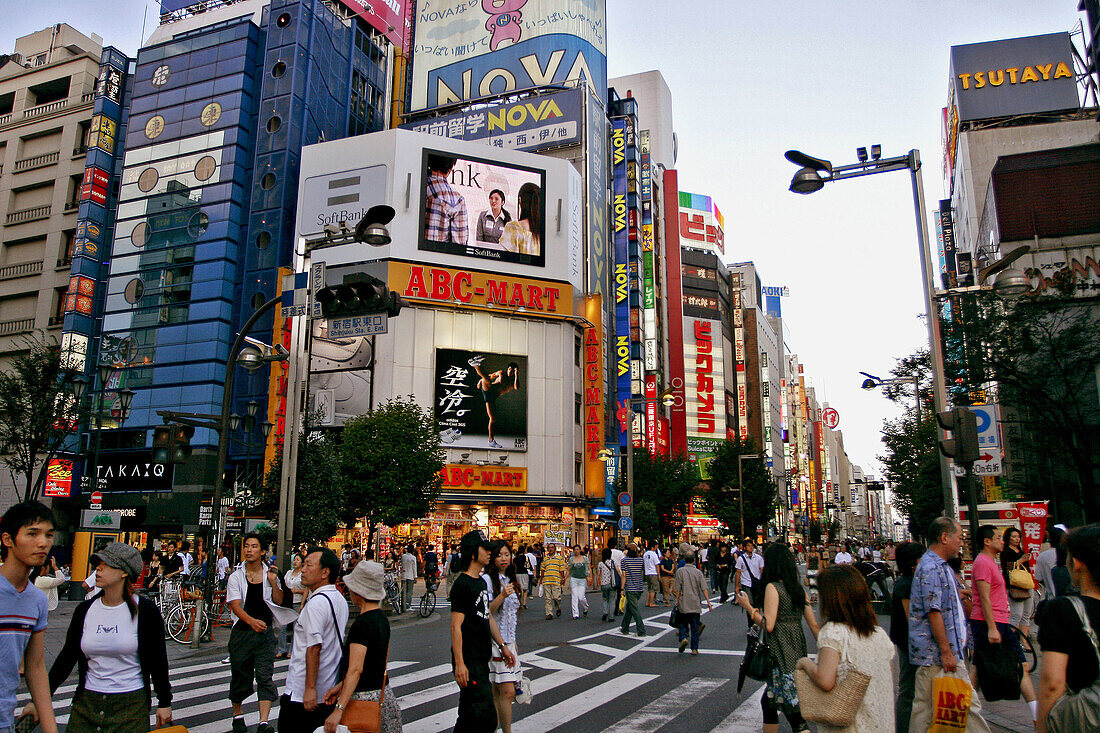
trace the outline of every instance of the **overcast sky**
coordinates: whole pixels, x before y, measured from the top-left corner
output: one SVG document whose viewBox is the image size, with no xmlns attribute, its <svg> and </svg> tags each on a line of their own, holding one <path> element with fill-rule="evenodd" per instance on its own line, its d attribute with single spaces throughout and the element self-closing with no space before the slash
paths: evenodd
<svg viewBox="0 0 1100 733">
<path fill-rule="evenodd" d="M 909 176 L 900 172 L 838 183 L 808 197 L 787 192 L 793 167 L 782 158 L 785 150 L 796 148 L 839 164 L 855 161 L 855 147 L 882 144 L 884 158 L 919 148 L 924 164 L 924 185 L 930 213 L 942 195 L 941 109 L 947 100 L 949 47 L 954 45 L 1076 29 L 1078 0 L 824 0 L 777 3 L 740 0 L 608 0 L 609 76 L 658 69 L 672 91 L 679 146 L 679 178 L 682 189 L 712 196 L 725 217 L 727 258 L 731 261 L 755 260 L 765 284 L 791 287 L 782 307 L 791 343 L 820 397 L 839 410 L 849 458 L 871 472 L 879 471 L 881 420 L 898 413 L 879 393 L 859 390 L 861 370 L 885 376 L 897 359 L 927 344 L 915 225 Z M 156 4 L 130 0 L 0 0 L 0 52 L 12 51 L 15 38 L 61 21 L 134 55 L 141 39 L 144 15 L 146 37 L 157 20 Z"/>
</svg>

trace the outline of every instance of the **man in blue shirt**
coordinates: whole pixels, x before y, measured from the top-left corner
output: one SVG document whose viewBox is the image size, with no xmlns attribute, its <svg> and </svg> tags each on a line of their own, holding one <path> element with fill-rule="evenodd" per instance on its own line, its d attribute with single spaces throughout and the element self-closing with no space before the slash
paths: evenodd
<svg viewBox="0 0 1100 733">
<path fill-rule="evenodd" d="M 44 662 L 44 648 L 48 609 L 45 593 L 29 581 L 31 569 L 44 565 L 53 543 L 54 517 L 50 509 L 36 501 L 26 501 L 13 506 L 0 519 L 0 555 L 4 559 L 0 571 L 0 733 L 10 733 L 13 729 L 20 666 L 22 662 L 37 717 L 45 733 L 57 733 L 58 729 L 54 717 L 47 673 Z"/>
<path fill-rule="evenodd" d="M 909 731 L 925 733 L 933 722 L 936 704 L 933 694 L 933 682 L 938 676 L 947 675 L 969 682 L 966 660 L 968 624 L 956 583 L 954 573 L 945 561 L 959 555 L 963 539 L 962 528 L 956 520 L 948 517 L 940 517 L 932 521 L 928 534 L 929 549 L 920 559 L 912 581 L 909 614 L 909 662 L 918 666 Z M 988 733 L 990 729 L 980 714 L 981 706 L 975 691 L 971 690 L 966 730 Z"/>
</svg>

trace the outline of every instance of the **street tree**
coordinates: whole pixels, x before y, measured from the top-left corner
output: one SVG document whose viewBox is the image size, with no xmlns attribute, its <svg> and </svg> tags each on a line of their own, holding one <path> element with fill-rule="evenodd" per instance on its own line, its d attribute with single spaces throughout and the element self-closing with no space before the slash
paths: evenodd
<svg viewBox="0 0 1100 733">
<path fill-rule="evenodd" d="M 328 542 L 345 519 L 341 510 L 345 503 L 345 488 L 339 472 L 338 450 L 334 436 L 331 432 L 314 430 L 308 433 L 303 432 L 299 439 L 295 491 L 293 544 L 312 544 Z M 282 460 L 281 445 L 268 467 L 258 505 L 253 509 L 258 515 L 278 518 Z"/>
<path fill-rule="evenodd" d="M 385 402 L 369 412 L 346 421 L 341 433 L 338 453 L 339 471 L 345 494 L 343 515 L 348 522 L 364 518 L 370 535 L 378 522 L 390 526 L 417 520 L 427 515 L 441 488 L 444 462 L 437 425 L 430 411 L 418 405 L 411 396 L 406 399 L 396 398 Z"/>
<path fill-rule="evenodd" d="M 72 398 L 72 381 L 75 374 L 64 368 L 60 350 L 54 340 L 37 336 L 24 339 L 24 349 L 9 358 L 8 366 L 0 374 L 0 455 L 11 473 L 22 500 L 34 499 L 38 496 L 46 480 L 49 461 L 58 455 L 67 437 L 76 430 L 77 415 Z"/>
<path fill-rule="evenodd" d="M 919 423 L 912 383 L 904 382 L 883 386 L 885 396 L 903 408 L 901 418 L 884 420 L 882 432 L 885 453 L 878 458 L 884 464 L 884 477 L 891 485 L 893 506 L 907 517 L 910 533 L 921 537 L 933 519 L 943 514 L 943 498 L 938 447 L 938 429 L 934 417 L 931 361 L 927 350 L 922 349 L 900 359 L 889 375 L 893 378 L 916 378 L 920 397 L 920 418 Z"/>
<path fill-rule="evenodd" d="M 634 533 L 646 539 L 658 540 L 677 536 L 682 530 L 690 502 L 695 494 L 699 482 L 693 464 L 683 455 L 676 456 L 650 455 L 646 450 L 634 450 L 633 455 L 633 509 Z M 625 472 L 620 472 L 618 491 L 626 491 Z"/>
<path fill-rule="evenodd" d="M 710 477 L 705 486 L 703 496 L 709 513 L 718 519 L 732 531 L 740 531 L 742 519 L 746 534 L 755 534 L 756 525 L 766 526 L 774 518 L 777 495 L 777 487 L 760 454 L 759 450 L 752 438 L 742 440 L 728 440 L 720 444 L 708 467 Z M 742 460 L 739 456 L 754 456 Z M 739 463 L 741 483 L 739 491 Z"/>
</svg>

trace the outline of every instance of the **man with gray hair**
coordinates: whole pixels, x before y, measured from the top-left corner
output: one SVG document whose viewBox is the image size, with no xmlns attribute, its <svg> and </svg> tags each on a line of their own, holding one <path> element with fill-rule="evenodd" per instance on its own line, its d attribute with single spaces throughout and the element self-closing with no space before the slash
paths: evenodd
<svg viewBox="0 0 1100 733">
<path fill-rule="evenodd" d="M 965 658 L 967 644 L 968 624 L 953 571 L 946 561 L 959 555 L 963 539 L 961 525 L 952 517 L 939 517 L 930 524 L 927 537 L 930 546 L 918 563 L 912 582 L 909 615 L 909 662 L 917 667 L 910 731 L 926 732 L 933 722 L 935 702 L 933 695 L 933 681 L 941 675 L 955 677 L 970 684 Z M 991 729 L 980 715 L 981 707 L 976 691 L 971 690 L 966 730 L 987 733 Z"/>
</svg>

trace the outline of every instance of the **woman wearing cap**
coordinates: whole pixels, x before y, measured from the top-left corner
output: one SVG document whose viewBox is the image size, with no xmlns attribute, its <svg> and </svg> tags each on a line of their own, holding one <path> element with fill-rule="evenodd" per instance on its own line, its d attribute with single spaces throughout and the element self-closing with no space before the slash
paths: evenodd
<svg viewBox="0 0 1100 733">
<path fill-rule="evenodd" d="M 50 688 L 53 692 L 67 679 L 74 665 L 78 666 L 79 677 L 66 730 L 70 733 L 100 732 L 105 733 L 131 733 L 149 730 L 150 680 L 157 695 L 156 723 L 158 727 L 169 726 L 172 720 L 171 698 L 163 620 L 155 602 L 134 593 L 132 585 L 142 573 L 143 565 L 139 551 L 125 543 L 111 542 L 97 554 L 96 595 L 78 605 L 73 614 L 64 645 L 50 671 Z"/>
<path fill-rule="evenodd" d="M 353 601 L 361 611 L 349 628 L 345 653 L 347 672 L 343 680 L 330 688 L 324 697 L 324 704 L 336 705 L 324 724 L 325 733 L 334 733 L 341 722 L 353 733 L 359 731 L 350 718 L 342 721 L 347 707 L 354 701 L 381 701 L 381 733 L 400 733 L 402 729 L 401 710 L 386 677 L 390 637 L 390 624 L 379 603 L 385 596 L 383 580 L 384 569 L 381 564 L 368 560 L 357 564 L 343 579 Z"/>
</svg>

